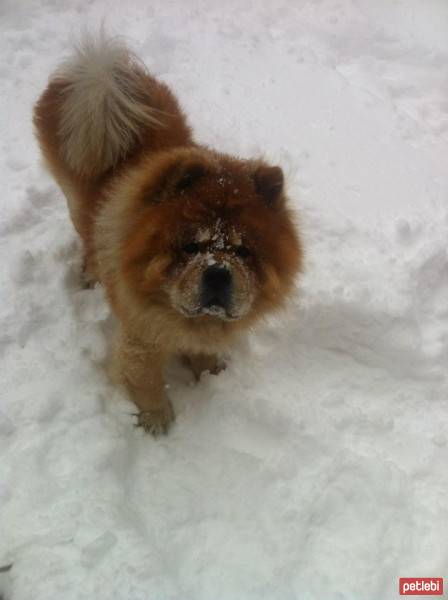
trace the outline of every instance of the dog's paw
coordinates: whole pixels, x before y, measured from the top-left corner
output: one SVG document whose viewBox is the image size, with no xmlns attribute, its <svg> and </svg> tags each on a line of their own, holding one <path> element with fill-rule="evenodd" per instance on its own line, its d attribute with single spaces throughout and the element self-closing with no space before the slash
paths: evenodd
<svg viewBox="0 0 448 600">
<path fill-rule="evenodd" d="M 196 381 L 200 380 L 202 373 L 207 372 L 213 375 L 217 375 L 226 368 L 226 363 L 215 355 L 210 355 L 201 354 L 197 355 L 191 355 L 184 358 L 186 364 L 192 371 L 195 377 Z"/>
<path fill-rule="evenodd" d="M 93 289 L 98 281 L 97 277 L 92 273 L 88 266 L 88 263 L 86 259 L 84 259 L 81 269 L 80 276 L 81 285 L 83 289 Z"/>
<path fill-rule="evenodd" d="M 166 434 L 168 431 L 175 418 L 174 411 L 170 402 L 166 402 L 163 406 L 148 410 L 142 410 L 137 415 L 137 422 L 136 426 L 143 428 L 144 431 L 156 437 L 162 434 Z"/>
</svg>

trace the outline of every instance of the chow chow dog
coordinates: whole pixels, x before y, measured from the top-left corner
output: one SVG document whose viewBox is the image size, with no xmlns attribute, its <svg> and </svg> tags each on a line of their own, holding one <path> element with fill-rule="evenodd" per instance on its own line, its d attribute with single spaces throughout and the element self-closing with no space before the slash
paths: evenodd
<svg viewBox="0 0 448 600">
<path fill-rule="evenodd" d="M 302 263 L 302 243 L 288 207 L 282 169 L 258 159 L 248 160 L 218 152 L 197 142 L 172 90 L 152 76 L 121 40 L 102 36 L 84 39 L 69 58 L 55 71 L 34 109 L 35 130 L 46 164 L 67 199 L 70 217 L 83 243 L 84 275 L 90 282 L 98 281 L 104 286 L 110 306 L 119 323 L 110 370 L 115 380 L 126 385 L 138 409 L 137 424 L 153 434 L 166 432 L 175 415 L 164 384 L 164 368 L 170 356 L 181 355 L 199 379 L 201 371 L 219 372 L 223 352 L 227 352 L 233 341 L 265 315 L 280 308 L 290 296 Z"/>
</svg>

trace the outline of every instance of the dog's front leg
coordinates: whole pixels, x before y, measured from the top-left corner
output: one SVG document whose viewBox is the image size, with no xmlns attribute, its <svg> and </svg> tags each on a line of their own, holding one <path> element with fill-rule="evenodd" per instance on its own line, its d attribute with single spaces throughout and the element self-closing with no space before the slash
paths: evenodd
<svg viewBox="0 0 448 600">
<path fill-rule="evenodd" d="M 144 344 L 137 338 L 122 332 L 119 337 L 114 356 L 114 371 L 125 384 L 129 390 L 133 399 L 139 410 L 137 417 L 138 423 L 145 431 L 155 435 L 167 432 L 170 425 L 174 419 L 174 411 L 165 391 L 164 370 L 166 359 L 164 355 L 155 347 Z"/>
</svg>

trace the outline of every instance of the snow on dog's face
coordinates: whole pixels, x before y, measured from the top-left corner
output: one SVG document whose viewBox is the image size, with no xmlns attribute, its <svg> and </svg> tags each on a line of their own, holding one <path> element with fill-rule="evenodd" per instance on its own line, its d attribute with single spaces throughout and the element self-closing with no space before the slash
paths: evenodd
<svg viewBox="0 0 448 600">
<path fill-rule="evenodd" d="M 128 282 L 141 299 L 163 304 L 187 319 L 233 322 L 249 321 L 281 305 L 290 291 L 301 262 L 301 249 L 297 233 L 285 204 L 282 170 L 256 161 L 243 161 L 202 150 L 193 149 L 170 151 L 157 165 L 143 164 L 138 167 L 139 179 L 136 196 L 139 203 L 139 216 L 127 240 L 124 271 Z"/>
<path fill-rule="evenodd" d="M 215 222 L 198 228 L 186 229 L 182 237 L 186 241 L 181 246 L 181 254 L 167 286 L 172 305 L 183 315 L 190 318 L 207 315 L 226 320 L 239 319 L 248 313 L 254 300 L 256 288 L 256 281 L 249 263 L 250 249 L 242 243 L 242 235 L 230 224 L 217 217 Z"/>
</svg>

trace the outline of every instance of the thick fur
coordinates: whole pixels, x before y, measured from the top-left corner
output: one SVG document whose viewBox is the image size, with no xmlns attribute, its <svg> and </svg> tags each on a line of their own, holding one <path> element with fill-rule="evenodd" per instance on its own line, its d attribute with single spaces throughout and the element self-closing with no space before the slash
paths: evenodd
<svg viewBox="0 0 448 600">
<path fill-rule="evenodd" d="M 161 124 L 157 117 L 157 110 L 150 105 L 150 100 L 145 88 L 145 74 L 136 57 L 117 39 L 108 39 L 103 36 L 96 42 L 87 37 L 79 45 L 74 56 L 62 64 L 56 73 L 55 80 L 65 83 L 58 131 L 61 141 L 61 150 L 68 165 L 77 173 L 82 176 L 94 177 L 115 166 L 124 158 L 143 134 L 144 126 L 157 126 Z"/>
<path fill-rule="evenodd" d="M 153 434 L 166 430 L 174 414 L 165 393 L 163 373 L 166 360 L 175 353 L 184 354 L 197 377 L 202 365 L 213 372 L 220 370 L 218 354 L 229 347 L 235 337 L 268 313 L 281 307 L 289 296 L 302 263 L 301 243 L 287 206 L 281 169 L 257 160 L 241 160 L 198 145 L 172 92 L 162 83 L 153 78 L 119 40 L 84 40 L 73 56 L 58 69 L 35 107 L 34 120 L 40 145 L 50 170 L 66 195 L 73 224 L 84 242 L 86 274 L 104 284 L 112 308 L 120 321 L 112 370 L 116 379 L 126 384 L 140 410 L 139 423 Z M 232 297 L 228 307 L 209 310 L 200 303 L 204 272 L 213 263 L 232 273 Z"/>
</svg>

